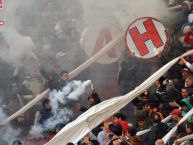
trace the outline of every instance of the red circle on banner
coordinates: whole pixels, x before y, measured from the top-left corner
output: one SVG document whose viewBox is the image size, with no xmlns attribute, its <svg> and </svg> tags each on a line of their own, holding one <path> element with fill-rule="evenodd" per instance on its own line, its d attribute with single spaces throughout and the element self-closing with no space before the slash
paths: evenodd
<svg viewBox="0 0 193 145">
<path fill-rule="evenodd" d="M 145 17 L 137 19 L 130 24 L 126 32 L 126 38 L 125 36 L 126 44 L 127 46 L 132 55 L 133 55 L 139 58 L 146 59 L 152 58 L 160 54 L 161 54 L 168 42 L 169 41 L 167 33 L 165 28 L 161 22 L 154 18 L 148 17 Z"/>
</svg>

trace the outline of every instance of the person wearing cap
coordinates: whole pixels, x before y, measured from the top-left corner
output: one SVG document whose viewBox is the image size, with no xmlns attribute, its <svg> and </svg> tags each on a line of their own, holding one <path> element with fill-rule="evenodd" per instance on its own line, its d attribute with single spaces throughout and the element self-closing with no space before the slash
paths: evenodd
<svg viewBox="0 0 193 145">
<path fill-rule="evenodd" d="M 177 124 L 182 118 L 182 111 L 179 109 L 174 109 L 174 111 L 173 109 L 171 113 L 170 111 L 170 115 L 172 115 L 173 122 L 169 125 L 169 129 L 172 129 L 176 124 L 177 126 Z M 185 123 L 182 123 L 182 124 L 178 126 L 176 133 L 175 132 L 174 137 L 179 136 L 177 135 L 185 133 Z"/>
<path fill-rule="evenodd" d="M 182 117 L 182 113 L 180 109 L 173 109 L 175 110 L 171 110 L 173 111 L 169 114 L 173 116 L 172 117 L 173 121 L 178 122 L 180 121 Z"/>
<path fill-rule="evenodd" d="M 182 119 L 182 111 L 179 109 L 174 109 L 174 111 L 173 109 L 171 113 L 170 111 L 170 115 L 172 115 L 172 120 L 173 120 L 169 125 L 169 130 L 170 130 L 175 126 L 179 123 L 178 122 Z M 179 125 L 176 132 L 174 134 L 172 138 L 172 141 L 174 139 L 175 141 L 176 137 L 178 137 L 180 135 L 185 134 L 185 123 L 183 123 Z"/>
<path fill-rule="evenodd" d="M 191 0 L 186 0 L 182 2 L 181 6 L 181 10 L 187 13 L 191 11 L 192 7 L 192 3 Z"/>
<path fill-rule="evenodd" d="M 184 34 L 184 42 L 190 45 L 193 45 L 193 40 L 192 35 L 193 29 L 189 29 L 191 30 L 189 31 Z"/>
</svg>

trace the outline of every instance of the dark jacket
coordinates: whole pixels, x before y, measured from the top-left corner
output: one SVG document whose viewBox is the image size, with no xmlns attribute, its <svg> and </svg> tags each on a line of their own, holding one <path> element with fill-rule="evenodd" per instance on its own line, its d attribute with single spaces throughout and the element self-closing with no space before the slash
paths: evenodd
<svg viewBox="0 0 193 145">
<path fill-rule="evenodd" d="M 42 109 L 41 108 L 39 112 L 40 112 L 41 117 L 39 121 L 40 124 L 43 124 L 46 120 L 52 116 L 51 110 L 47 110 L 43 108 Z"/>
<path fill-rule="evenodd" d="M 148 145 L 148 141 L 149 133 L 150 132 L 146 133 L 140 136 L 142 141 L 143 141 L 143 145 Z M 139 128 L 138 126 L 137 130 L 138 132 L 141 131 L 145 130 L 150 128 L 150 125 L 146 125 L 142 128 Z"/>
<path fill-rule="evenodd" d="M 161 139 L 167 132 L 168 126 L 165 124 L 161 122 L 154 124 L 151 129 L 149 134 L 148 141 L 148 145 L 155 145 L 155 141 L 158 139 Z"/>
</svg>

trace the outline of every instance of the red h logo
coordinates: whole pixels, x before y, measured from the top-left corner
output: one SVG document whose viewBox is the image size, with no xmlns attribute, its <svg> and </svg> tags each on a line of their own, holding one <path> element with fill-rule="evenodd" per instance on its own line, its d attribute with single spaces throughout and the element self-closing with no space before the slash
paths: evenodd
<svg viewBox="0 0 193 145">
<path fill-rule="evenodd" d="M 110 42 L 112 40 L 112 36 L 110 31 L 109 28 L 102 28 L 100 32 L 99 31 L 99 35 L 96 42 L 95 48 L 93 54 L 93 55 L 97 53 L 102 49 L 104 45 L 104 40 L 106 43 L 106 44 Z M 112 58 L 112 57 L 116 57 L 115 49 L 113 48 L 114 49 L 110 49 L 112 50 L 108 52 L 108 56 Z"/>
<path fill-rule="evenodd" d="M 3 8 L 3 0 L 0 0 L 0 8 Z"/>
<path fill-rule="evenodd" d="M 157 48 L 158 48 L 163 45 L 163 42 L 159 35 L 157 30 L 154 25 L 152 20 L 150 19 L 147 20 L 143 22 L 145 29 L 146 27 L 146 32 L 142 34 L 140 34 L 138 29 L 135 27 L 129 30 L 129 32 L 134 43 L 135 43 L 136 47 L 138 50 L 141 56 L 143 56 L 149 53 L 147 46 L 145 44 L 146 41 L 151 40 L 153 43 L 156 49 Z"/>
</svg>

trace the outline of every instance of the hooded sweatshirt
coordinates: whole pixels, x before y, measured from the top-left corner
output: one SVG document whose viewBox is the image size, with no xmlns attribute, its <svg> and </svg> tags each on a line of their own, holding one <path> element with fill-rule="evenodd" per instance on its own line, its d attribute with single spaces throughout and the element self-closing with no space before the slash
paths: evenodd
<svg viewBox="0 0 193 145">
<path fill-rule="evenodd" d="M 187 110 L 182 110 L 182 116 L 185 116 L 192 108 L 192 106 L 189 99 L 187 98 L 185 98 L 180 101 L 183 102 L 187 105 Z M 193 115 L 191 115 L 189 119 L 192 123 L 193 121 Z"/>
</svg>

